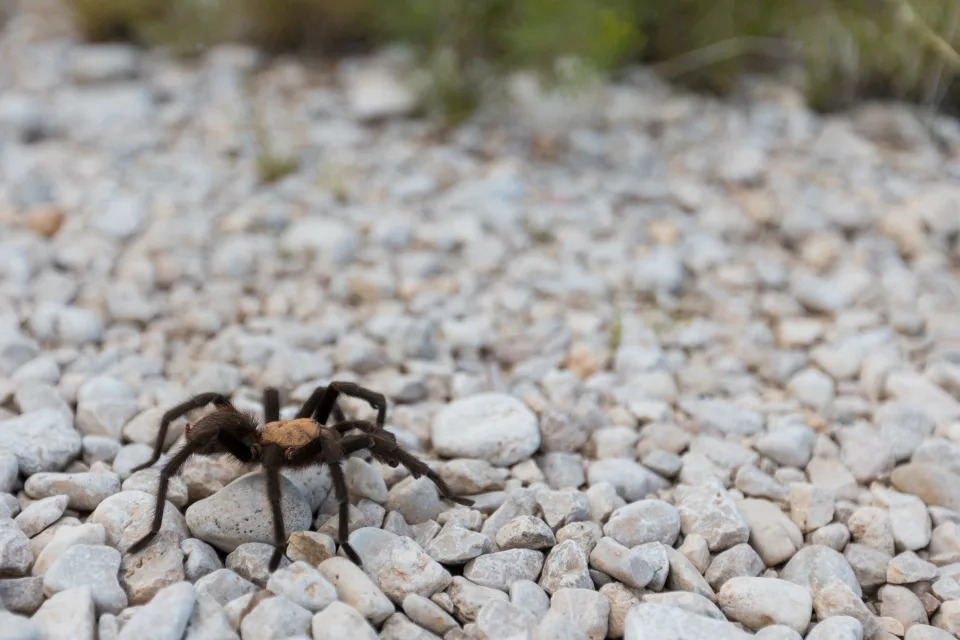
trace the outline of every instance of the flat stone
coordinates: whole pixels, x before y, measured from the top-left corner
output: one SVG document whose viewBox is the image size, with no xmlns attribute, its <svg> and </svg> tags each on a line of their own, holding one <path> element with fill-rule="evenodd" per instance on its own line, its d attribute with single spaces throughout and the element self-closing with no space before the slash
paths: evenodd
<svg viewBox="0 0 960 640">
<path fill-rule="evenodd" d="M 106 541 L 106 531 L 102 524 L 88 522 L 75 526 L 67 526 L 58 528 L 39 554 L 36 559 L 31 570 L 32 574 L 36 576 L 42 576 L 50 565 L 68 548 L 76 544 L 104 545 Z"/>
<path fill-rule="evenodd" d="M 540 549 L 553 546 L 557 543 L 555 533 L 548 524 L 538 517 L 525 515 L 513 519 L 506 524 L 497 532 L 496 541 L 498 549 L 504 550 L 513 548 Z"/>
<path fill-rule="evenodd" d="M 318 570 L 334 588 L 337 594 L 337 598 L 348 605 L 377 626 L 394 612 L 394 607 L 390 600 L 364 571 L 345 558 L 333 557 L 319 564 Z"/>
<path fill-rule="evenodd" d="M 960 510 L 960 476 L 939 465 L 930 463 L 909 463 L 898 467 L 891 473 L 890 480 L 894 487 L 903 493 L 915 495 L 921 499 L 929 506 L 941 506 L 955 510 Z"/>
<path fill-rule="evenodd" d="M 450 584 L 451 576 L 441 565 L 428 556 L 415 541 L 378 529 L 368 527 L 357 530 L 350 535 L 349 542 L 362 560 L 364 570 L 377 584 L 381 590 L 397 604 L 401 603 L 407 593 L 418 593 L 427 597 L 445 588 Z"/>
<path fill-rule="evenodd" d="M 16 455 L 19 465 L 20 473 L 25 476 L 44 471 L 60 471 L 72 460 L 78 456 L 81 450 L 81 435 L 74 429 L 70 420 L 62 413 L 53 409 L 42 409 L 5 420 L 0 420 L 0 449 L 5 449 Z"/>
<path fill-rule="evenodd" d="M 311 620 L 312 640 L 338 640 L 349 637 L 355 640 L 377 640 L 377 633 L 364 619 L 358 612 L 348 605 L 340 602 L 334 602 L 322 611 L 315 614 Z"/>
<path fill-rule="evenodd" d="M 55 562 L 50 565 L 44 575 L 44 591 L 48 596 L 71 589 L 88 585 L 92 590 L 93 598 L 99 612 L 119 613 L 127 604 L 127 597 L 119 583 L 117 574 L 120 568 L 121 556 L 115 549 L 101 545 L 76 544 L 66 549 Z"/>
<path fill-rule="evenodd" d="M 862 591 L 852 567 L 843 555 L 831 548 L 818 545 L 810 545 L 800 550 L 791 558 L 780 572 L 780 578 L 805 586 L 814 594 L 819 585 L 825 584 L 832 579 L 838 579 L 849 587 L 857 597 L 862 597 Z"/>
<path fill-rule="evenodd" d="M 610 606 L 606 597 L 592 589 L 562 588 L 555 592 L 551 600 L 551 609 L 573 623 L 576 628 L 583 632 L 588 640 L 602 640 L 608 636 Z"/>
<path fill-rule="evenodd" d="M 474 621 L 482 608 L 491 600 L 509 601 L 506 593 L 498 589 L 478 585 L 461 576 L 455 576 L 447 592 L 451 599 L 454 614 L 458 620 L 465 623 Z"/>
<path fill-rule="evenodd" d="M 337 591 L 322 575 L 319 571 L 303 562 L 297 562 L 279 569 L 270 576 L 265 588 L 280 596 L 285 597 L 291 601 L 312 612 L 321 610 L 337 599 Z"/>
<path fill-rule="evenodd" d="M 891 559 L 886 566 L 886 581 L 892 584 L 908 584 L 918 582 L 935 580 L 939 575 L 939 570 L 935 565 L 922 559 L 912 551 L 904 551 Z"/>
<path fill-rule="evenodd" d="M 46 498 L 52 496 L 63 495 L 68 498 L 68 507 L 80 511 L 92 511 L 106 498 L 120 491 L 120 479 L 115 473 L 37 473 L 29 477 L 24 486 L 24 491 L 32 498 Z"/>
<path fill-rule="evenodd" d="M 716 620 L 695 614 L 675 606 L 643 603 L 633 608 L 627 614 L 624 627 L 624 640 L 748 640 L 752 636 L 729 622 Z"/>
<path fill-rule="evenodd" d="M 55 522 L 63 515 L 68 503 L 68 496 L 55 495 L 38 500 L 30 504 L 15 517 L 14 521 L 27 537 L 33 537 Z"/>
<path fill-rule="evenodd" d="M 619 544 L 607 536 L 600 540 L 591 553 L 589 558 L 591 566 L 630 587 L 639 588 L 645 587 L 653 578 L 653 569 L 646 563 L 641 554 Z"/>
<path fill-rule="evenodd" d="M 56 593 L 44 603 L 31 618 L 40 628 L 44 638 L 70 638 L 78 640 L 94 640 L 96 636 L 96 624 L 95 607 L 91 587 L 87 585 Z"/>
<path fill-rule="evenodd" d="M 539 584 L 548 594 L 552 594 L 561 589 L 568 588 L 588 589 L 593 587 L 593 582 L 588 571 L 588 556 L 582 547 L 573 540 L 565 540 L 552 548 L 543 564 Z M 526 577 L 535 580 L 536 575 Z"/>
<path fill-rule="evenodd" d="M 590 463 L 588 470 L 588 483 L 592 485 L 602 482 L 607 482 L 613 485 L 619 495 L 629 503 L 641 500 L 661 489 L 665 488 L 670 484 L 666 480 L 652 471 L 631 460 L 613 458 L 594 461 Z"/>
<path fill-rule="evenodd" d="M 728 495 L 721 485 L 714 482 L 696 486 L 678 485 L 677 490 L 677 509 L 680 515 L 681 527 L 684 534 L 698 533 L 705 538 L 711 551 L 720 551 L 747 541 L 750 536 L 750 527 L 738 509 L 736 504 Z"/>
<path fill-rule="evenodd" d="M 425 550 L 433 559 L 444 564 L 461 565 L 491 550 L 492 546 L 491 540 L 484 534 L 470 530 L 455 524 L 448 524 L 426 545 Z"/>
<path fill-rule="evenodd" d="M 480 458 L 498 466 L 507 466 L 523 460 L 533 454 L 540 447 L 540 433 L 536 415 L 520 401 L 511 396 L 495 393 L 484 393 L 457 400 L 445 406 L 436 414 L 431 427 L 431 439 L 434 447 L 439 454 L 451 457 Z"/>
<path fill-rule="evenodd" d="M 714 590 L 719 590 L 726 581 L 734 577 L 755 577 L 760 575 L 766 567 L 765 563 L 753 548 L 748 543 L 741 543 L 716 555 L 713 559 L 705 574 L 705 578 Z"/>
<path fill-rule="evenodd" d="M 0 604 L 7 610 L 28 615 L 33 614 L 44 601 L 42 577 L 30 576 L 31 577 L 10 578 L 0 579 Z"/>
<path fill-rule="evenodd" d="M 733 577 L 724 583 L 718 594 L 719 604 L 727 618 L 741 623 L 755 631 L 772 624 L 782 624 L 799 633 L 805 632 L 810 620 L 813 604 L 812 596 L 806 588 L 788 581 L 774 578 L 748 577 Z"/>
<path fill-rule="evenodd" d="M 108 544 L 124 552 L 133 544 L 149 532 L 151 527 L 156 500 L 155 496 L 139 491 L 122 491 L 108 497 L 99 504 L 89 518 L 89 522 L 101 524 L 105 529 Z M 167 531 L 174 533 L 182 539 L 190 535 L 183 517 L 173 504 L 167 502 L 164 507 L 163 516 L 160 533 Z"/>
<path fill-rule="evenodd" d="M 147 603 L 161 590 L 173 584 L 183 581 L 185 577 L 184 568 L 184 557 L 180 547 L 180 537 L 172 532 L 163 532 L 157 536 L 153 542 L 138 553 L 124 555 L 121 564 L 120 582 L 127 594 L 129 604 L 134 605 Z"/>
<path fill-rule="evenodd" d="M 690 561 L 678 551 L 669 547 L 665 547 L 667 554 L 669 566 L 669 572 L 667 576 L 666 586 L 671 590 L 686 591 L 699 594 L 713 601 L 717 598 L 715 593 L 705 579 Z"/>
<path fill-rule="evenodd" d="M 523 579 L 535 581 L 544 565 L 544 557 L 541 552 L 527 549 L 512 549 L 480 556 L 468 562 L 464 567 L 463 576 L 477 584 L 497 589 L 506 592 L 513 581 Z"/>
<path fill-rule="evenodd" d="M 311 613 L 306 609 L 283 597 L 274 597 L 262 601 L 244 617 L 240 626 L 241 637 L 248 638 L 261 638 L 265 640 L 281 640 L 298 636 L 307 636 L 311 629 L 312 619 Z"/>
<path fill-rule="evenodd" d="M 186 582 L 177 582 L 162 589 L 146 604 L 138 609 L 123 626 L 117 640 L 177 640 L 183 636 L 194 609 L 197 595 L 194 585 Z"/>
<path fill-rule="evenodd" d="M 681 519 L 677 509 L 664 501 L 651 499 L 638 501 L 615 510 L 603 528 L 603 532 L 624 546 L 632 547 L 655 541 L 672 547 L 681 530 Z"/>
<path fill-rule="evenodd" d="M 229 569 L 224 568 L 216 570 L 197 580 L 195 584 L 197 594 L 206 593 L 222 606 L 240 597 L 257 592 L 257 586 Z"/>
<path fill-rule="evenodd" d="M 194 503 L 186 510 L 186 523 L 193 537 L 203 540 L 224 551 L 232 551 L 240 544 L 250 542 L 273 543 L 274 539 L 271 507 L 267 498 L 265 479 L 261 472 L 255 472 L 243 476 L 232 482 L 214 495 Z M 309 506 L 292 482 L 281 477 L 281 509 L 287 533 L 310 529 L 312 515 Z M 237 510 L 236 505 L 245 505 L 242 510 Z"/>
<path fill-rule="evenodd" d="M 748 499 L 737 502 L 738 510 L 749 526 L 749 543 L 759 554 L 767 566 L 775 566 L 791 558 L 797 550 L 803 546 L 803 536 L 800 530 L 776 504 L 763 500 Z"/>
<path fill-rule="evenodd" d="M 414 623 L 435 634 L 441 636 L 453 629 L 459 628 L 458 623 L 445 611 L 438 605 L 429 599 L 417 594 L 408 594 L 404 599 L 402 605 L 403 611 Z"/>
</svg>

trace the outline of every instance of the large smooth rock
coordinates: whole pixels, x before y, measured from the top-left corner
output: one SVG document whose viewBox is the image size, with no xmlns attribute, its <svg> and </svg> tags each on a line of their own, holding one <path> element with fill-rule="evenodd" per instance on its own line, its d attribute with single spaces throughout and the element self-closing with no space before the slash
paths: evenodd
<svg viewBox="0 0 960 640">
<path fill-rule="evenodd" d="M 439 454 L 450 457 L 480 458 L 498 466 L 507 466 L 521 461 L 532 455 L 540 446 L 540 433 L 536 414 L 517 398 L 502 393 L 482 393 L 454 401 L 440 410 L 434 418 L 431 428 L 431 438 L 434 447 Z"/>
</svg>

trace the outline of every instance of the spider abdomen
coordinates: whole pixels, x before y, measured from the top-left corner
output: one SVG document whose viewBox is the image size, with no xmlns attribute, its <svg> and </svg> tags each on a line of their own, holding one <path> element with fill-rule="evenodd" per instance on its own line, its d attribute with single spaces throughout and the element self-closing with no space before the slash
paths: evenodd
<svg viewBox="0 0 960 640">
<path fill-rule="evenodd" d="M 260 434 L 260 440 L 262 444 L 275 444 L 284 448 L 301 447 L 316 439 L 320 435 L 318 423 L 309 417 L 290 420 L 283 420 L 266 423 L 262 428 Z"/>
</svg>

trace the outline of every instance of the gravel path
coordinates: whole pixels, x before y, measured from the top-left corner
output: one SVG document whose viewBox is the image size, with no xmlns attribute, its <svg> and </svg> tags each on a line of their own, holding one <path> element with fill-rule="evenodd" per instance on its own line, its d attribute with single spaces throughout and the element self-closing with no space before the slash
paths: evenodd
<svg viewBox="0 0 960 640">
<path fill-rule="evenodd" d="M 486 114 L 443 135 L 409 113 L 412 94 L 396 80 L 393 54 L 315 67 L 223 46 L 188 64 L 120 45 L 80 46 L 56 19 L 36 12 L 15 14 L 0 35 L 0 599 L 0 638 L 133 640 L 391 639 L 585 639 L 942 640 L 960 635 L 960 183 L 960 125 L 943 117 L 924 127 L 906 108 L 885 103 L 830 117 L 815 115 L 784 87 L 757 82 L 729 103 L 679 93 L 639 70 L 580 99 L 544 98 L 518 80 L 518 106 Z M 329 475 L 318 469 L 285 474 L 283 507 L 290 536 L 287 561 L 272 576 L 265 568 L 273 547 L 261 476 L 216 459 L 192 459 L 172 485 L 161 534 L 140 554 L 126 551 L 148 528 L 157 471 L 130 472 L 148 457 L 162 411 L 192 393 L 218 390 L 255 413 L 265 384 L 283 389 L 285 415 L 330 379 L 354 380 L 389 395 L 389 427 L 475 505 L 471 510 L 440 501 L 432 484 L 359 457 L 345 464 L 351 491 L 351 542 L 365 562 L 362 570 L 338 554 Z M 299 159 L 297 171 L 270 185 L 257 184 L 258 128 L 266 131 L 274 153 Z M 166 445 L 176 447 L 186 421 L 178 422 Z M 349 414 L 366 415 L 361 403 L 345 402 Z"/>
</svg>

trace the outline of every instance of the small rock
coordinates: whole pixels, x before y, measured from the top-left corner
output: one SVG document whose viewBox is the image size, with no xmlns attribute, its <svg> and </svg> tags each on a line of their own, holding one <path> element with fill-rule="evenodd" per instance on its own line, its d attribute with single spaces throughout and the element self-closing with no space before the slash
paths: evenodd
<svg viewBox="0 0 960 640">
<path fill-rule="evenodd" d="M 895 468 L 890 476 L 890 481 L 896 489 L 904 493 L 915 495 L 921 499 L 928 505 L 942 506 L 955 510 L 960 510 L 960 476 L 939 465 L 930 463 L 911 463 Z"/>
<path fill-rule="evenodd" d="M 222 606 L 240 597 L 257 591 L 257 586 L 226 568 L 216 570 L 198 580 L 195 584 L 198 596 L 203 593 L 208 595 Z"/>
<path fill-rule="evenodd" d="M 701 595 L 713 601 L 716 599 L 716 595 L 705 579 L 691 562 L 677 550 L 665 546 L 667 554 L 669 566 L 666 585 L 672 590 L 687 591 Z"/>
<path fill-rule="evenodd" d="M 500 590 L 478 585 L 460 576 L 455 576 L 447 592 L 451 599 L 454 614 L 461 622 L 469 622 L 475 620 L 481 609 L 491 600 L 509 601 L 507 594 Z"/>
<path fill-rule="evenodd" d="M 5 640 L 43 640 L 42 630 L 39 624 L 25 617 L 11 613 L 7 611 L 0 611 L 0 639 Z"/>
<path fill-rule="evenodd" d="M 490 551 L 492 544 L 489 538 L 484 534 L 469 530 L 455 524 L 448 524 L 426 545 L 425 550 L 433 559 L 444 564 L 459 565 Z"/>
<path fill-rule="evenodd" d="M 633 608 L 627 614 L 624 627 L 624 640 L 688 640 L 698 639 L 727 640 L 748 640 L 752 637 L 732 623 L 704 617 L 674 606 L 644 603 Z"/>
<path fill-rule="evenodd" d="M 193 536 L 205 541 L 224 551 L 232 551 L 240 544 L 248 542 L 274 543 L 272 515 L 265 488 L 265 478 L 261 472 L 255 472 L 240 477 L 213 495 L 192 504 L 186 511 L 186 523 Z M 307 530 L 311 524 L 311 512 L 308 504 L 291 481 L 281 475 L 281 510 L 287 532 Z M 242 511 L 235 509 L 238 504 L 246 505 Z"/>
<path fill-rule="evenodd" d="M 711 482 L 698 486 L 678 485 L 677 490 L 677 507 L 680 517 L 681 527 L 684 534 L 698 533 L 706 539 L 711 551 L 721 551 L 748 540 L 751 533 L 750 527 L 741 514 L 736 505 L 719 483 Z"/>
<path fill-rule="evenodd" d="M 573 588 L 588 589 L 593 587 L 593 582 L 588 571 L 588 557 L 583 548 L 572 540 L 566 540 L 552 548 L 543 564 L 543 569 L 539 584 L 549 595 L 563 588 Z M 531 580 L 536 578 L 536 574 L 526 577 Z M 638 554 L 637 561 L 643 563 L 642 559 Z"/>
<path fill-rule="evenodd" d="M 607 482 L 613 485 L 620 496 L 629 503 L 639 501 L 661 489 L 666 488 L 669 483 L 663 478 L 655 473 L 631 460 L 614 458 L 592 461 L 588 469 L 588 481 L 590 485 Z"/>
<path fill-rule="evenodd" d="M 389 617 L 381 628 L 379 636 L 380 640 L 439 640 L 439 636 L 433 634 L 411 621 L 407 616 L 402 613 L 395 613 Z"/>
<path fill-rule="evenodd" d="M 138 408 L 136 398 L 132 388 L 122 381 L 106 376 L 96 376 L 85 381 L 78 390 L 76 422 L 77 427 L 84 435 L 103 435 L 120 440 L 123 426 L 136 413 Z"/>
<path fill-rule="evenodd" d="M 219 569 L 223 569 L 223 564 L 214 548 L 208 544 L 196 538 L 186 538 L 180 544 L 180 550 L 184 557 L 184 572 L 186 580 L 193 582 Z"/>
<path fill-rule="evenodd" d="M 33 537 L 61 517 L 68 504 L 68 496 L 54 495 L 36 501 L 29 505 L 13 519 L 27 537 Z"/>
<path fill-rule="evenodd" d="M 476 626 L 481 638 L 508 638 L 518 636 L 523 637 L 530 628 L 537 624 L 538 620 L 533 614 L 514 605 L 508 601 L 496 600 L 491 600 L 482 606 L 476 617 Z"/>
<path fill-rule="evenodd" d="M 549 597 L 541 587 L 531 580 L 518 580 L 510 585 L 510 601 L 515 605 L 534 614 L 538 619 L 542 619 L 549 609 Z"/>
<path fill-rule="evenodd" d="M 334 587 L 324 578 L 320 572 L 303 562 L 296 562 L 288 566 L 279 569 L 270 576 L 265 587 L 279 596 L 284 597 L 310 611 L 315 612 L 324 608 L 338 598 Z"/>
<path fill-rule="evenodd" d="M 814 608 L 817 618 L 821 620 L 834 616 L 849 616 L 857 619 L 862 625 L 864 638 L 869 638 L 880 629 L 874 616 L 860 598 L 850 588 L 844 581 L 837 579 L 829 579 L 824 582 L 820 583 L 814 593 Z"/>
<path fill-rule="evenodd" d="M 345 603 L 376 625 L 381 623 L 394 612 L 394 607 L 390 600 L 370 578 L 364 571 L 345 558 L 333 557 L 326 560 L 319 565 L 318 570 L 335 589 L 339 600 Z"/>
<path fill-rule="evenodd" d="M 124 625 L 117 640 L 177 640 L 182 637 L 193 613 L 197 595 L 194 585 L 184 582 L 178 582 L 162 589 L 146 604 L 138 609 Z"/>
<path fill-rule="evenodd" d="M 387 510 L 399 512 L 408 524 L 415 525 L 431 520 L 435 520 L 445 507 L 438 495 L 436 485 L 428 478 L 424 477 L 418 478 L 408 477 L 393 486 L 390 490 L 386 505 Z"/>
<path fill-rule="evenodd" d="M 679 534 L 681 526 L 681 518 L 676 508 L 662 500 L 642 500 L 620 508 L 613 512 L 603 529 L 604 534 L 609 536 L 622 545 L 632 547 L 655 541 L 672 546 Z"/>
<path fill-rule="evenodd" d="M 275 549 L 272 545 L 254 542 L 240 544 L 228 554 L 225 563 L 227 568 L 235 572 L 242 577 L 264 588 L 271 574 L 268 566 Z M 285 567 L 289 565 L 289 561 L 282 556 L 280 566 Z"/>
<path fill-rule="evenodd" d="M 607 637 L 609 622 L 610 607 L 607 598 L 603 595 L 590 589 L 562 588 L 552 595 L 551 602 L 551 609 L 571 622 L 591 640 L 602 640 Z"/>
<path fill-rule="evenodd" d="M 67 507 L 81 511 L 92 511 L 106 498 L 120 491 L 120 479 L 115 473 L 87 473 L 39 473 L 31 475 L 27 480 L 24 486 L 24 490 L 30 497 L 39 498 L 62 495 L 69 499 Z"/>
<path fill-rule="evenodd" d="M 14 522 L 8 518 L 0 521 L 0 572 L 9 575 L 23 575 L 29 569 L 33 559 L 28 538 Z"/>
<path fill-rule="evenodd" d="M 600 540 L 591 553 L 589 558 L 591 566 L 630 587 L 639 588 L 645 587 L 653 577 L 653 570 L 643 559 L 641 554 L 619 544 L 607 536 Z"/>
<path fill-rule="evenodd" d="M 402 605 L 403 611 L 414 623 L 435 634 L 441 636 L 451 630 L 459 627 L 456 621 L 438 605 L 429 599 L 417 594 L 408 594 L 404 599 Z"/>
<path fill-rule="evenodd" d="M 283 597 L 274 597 L 262 601 L 244 617 L 240 626 L 241 637 L 268 640 L 283 640 L 301 635 L 305 636 L 310 632 L 312 619 L 309 611 L 289 600 Z M 349 637 L 353 637 L 354 630 Z"/>
<path fill-rule="evenodd" d="M 101 524 L 105 528 L 108 544 L 124 552 L 134 543 L 150 531 L 156 498 L 149 494 L 138 491 L 121 491 L 103 500 L 89 517 L 89 522 Z M 167 502 L 164 507 L 163 517 L 160 533 L 169 531 L 178 535 L 182 539 L 190 535 L 183 517 L 173 504 Z"/>
<path fill-rule="evenodd" d="M 463 576 L 476 584 L 493 588 L 506 592 L 512 582 L 523 579 L 534 580 L 539 576 L 544 564 L 544 555 L 538 551 L 526 549 L 512 549 L 479 556 L 468 562 L 464 567 Z"/>
<path fill-rule="evenodd" d="M 713 559 L 705 574 L 705 578 L 714 590 L 719 590 L 725 582 L 734 577 L 755 577 L 760 575 L 766 567 L 765 563 L 753 548 L 748 543 L 741 543 L 716 555 Z"/>
<path fill-rule="evenodd" d="M 860 585 L 868 590 L 881 585 L 886 581 L 886 569 L 890 559 L 890 554 L 856 543 L 851 543 L 844 549 L 844 556 L 852 567 Z"/>
<path fill-rule="evenodd" d="M 651 567 L 653 574 L 652 580 L 648 583 L 647 588 L 653 591 L 661 591 L 665 586 L 669 570 L 669 561 L 667 551 L 667 547 L 659 542 L 656 541 L 633 547 L 633 550 L 640 554 L 647 565 Z"/>
<path fill-rule="evenodd" d="M 0 604 L 7 610 L 29 615 L 35 612 L 44 601 L 42 578 L 36 576 L 0 579 Z"/>
<path fill-rule="evenodd" d="M 647 593 L 642 596 L 644 602 L 675 606 L 703 616 L 719 620 L 725 620 L 723 613 L 714 603 L 699 594 L 687 592 L 667 592 L 663 593 Z"/>
<path fill-rule="evenodd" d="M 450 574 L 439 564 L 426 554 L 418 544 L 408 538 L 403 538 L 379 529 L 367 527 L 357 530 L 350 535 L 349 542 L 362 560 L 364 570 L 378 585 L 382 591 L 396 603 L 400 604 L 407 593 L 418 593 L 427 597 L 449 585 L 451 580 Z"/>
<path fill-rule="evenodd" d="M 535 452 L 540 447 L 540 434 L 536 415 L 520 401 L 511 396 L 495 393 L 484 393 L 457 400 L 445 406 L 436 414 L 431 427 L 432 444 L 439 454 L 452 457 L 480 458 L 499 466 L 507 466 L 523 460 Z"/>
<path fill-rule="evenodd" d="M 94 602 L 90 586 L 82 586 L 57 593 L 47 600 L 34 615 L 32 619 L 42 630 L 43 637 L 54 638 L 72 638 L 78 640 L 93 640 L 96 636 L 96 622 Z"/>
<path fill-rule="evenodd" d="M 54 409 L 42 409 L 5 420 L 0 420 L 0 448 L 5 449 L 15 454 L 18 460 L 21 475 L 28 476 L 43 471 L 59 471 L 79 455 L 81 448 L 81 438 L 67 417 L 61 412 Z"/>
<path fill-rule="evenodd" d="M 44 575 L 44 591 L 48 596 L 77 587 L 90 585 L 98 612 L 119 613 L 127 604 L 127 597 L 119 583 L 117 575 L 120 568 L 121 556 L 115 549 L 101 545 L 78 544 L 68 547 L 49 567 Z"/>
<path fill-rule="evenodd" d="M 817 623 L 807 636 L 805 640 L 863 640 L 863 627 L 857 619 L 849 616 L 838 615 L 824 619 Z"/>
<path fill-rule="evenodd" d="M 601 587 L 598 592 L 607 599 L 609 604 L 608 637 L 613 638 L 622 638 L 624 633 L 624 624 L 626 616 L 630 609 L 640 604 L 640 598 L 632 591 L 620 583 L 612 582 Z"/>
<path fill-rule="evenodd" d="M 238 640 L 238 634 L 234 629 L 224 608 L 208 593 L 197 592 L 195 605 L 189 622 L 184 640 Z"/>
<path fill-rule="evenodd" d="M 831 548 L 817 545 L 810 545 L 798 551 L 783 568 L 780 572 L 780 578 L 808 588 L 814 595 L 818 585 L 826 584 L 830 579 L 837 579 L 844 583 L 858 598 L 862 596 L 861 588 L 852 567 L 843 555 Z"/>
<path fill-rule="evenodd" d="M 797 550 L 803 546 L 803 535 L 799 529 L 777 505 L 764 500 L 747 499 L 736 503 L 740 513 L 748 523 L 750 532 L 749 538 L 751 546 L 757 551 L 767 566 L 775 566 L 791 558 Z"/>
<path fill-rule="evenodd" d="M 180 548 L 179 536 L 169 531 L 158 535 L 152 543 L 138 553 L 124 555 L 121 564 L 121 583 L 125 590 L 130 604 L 142 604 L 148 602 L 162 589 L 172 584 L 183 581 L 184 577 L 183 554 Z"/>
<path fill-rule="evenodd" d="M 771 624 L 782 624 L 789 627 L 798 633 L 804 632 L 810 620 L 813 605 L 812 596 L 806 588 L 785 580 L 773 578 L 747 577 L 734 577 L 725 582 L 718 595 L 719 605 L 727 617 L 743 624 L 747 627 L 756 631 Z"/>
<path fill-rule="evenodd" d="M 95 523 L 86 523 L 75 526 L 65 526 L 57 529 L 50 540 L 44 547 L 37 557 L 32 568 L 33 575 L 42 576 L 50 565 L 68 548 L 76 544 L 104 545 L 106 541 L 106 533 L 103 525 Z"/>
<path fill-rule="evenodd" d="M 939 576 L 939 571 L 935 565 L 920 558 L 912 551 L 905 551 L 890 560 L 886 567 L 886 582 L 893 584 L 908 584 L 917 582 L 934 580 Z"/>
<path fill-rule="evenodd" d="M 376 632 L 354 608 L 341 602 L 333 602 L 327 607 L 313 616 L 311 626 L 313 640 L 340 640 L 344 638 L 350 638 L 354 640 L 377 640 L 378 636 Z"/>
<path fill-rule="evenodd" d="M 523 515 L 513 519 L 500 528 L 496 536 L 497 548 L 503 550 L 516 548 L 531 549 L 541 549 L 554 546 L 556 542 L 556 536 L 550 526 L 542 520 L 534 516 Z"/>
</svg>

